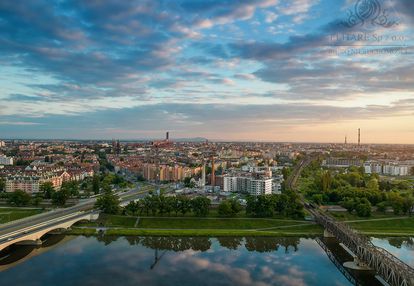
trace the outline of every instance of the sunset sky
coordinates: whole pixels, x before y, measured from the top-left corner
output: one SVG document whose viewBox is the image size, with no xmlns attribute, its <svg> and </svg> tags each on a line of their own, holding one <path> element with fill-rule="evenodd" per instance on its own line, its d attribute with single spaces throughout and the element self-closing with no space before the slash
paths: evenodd
<svg viewBox="0 0 414 286">
<path fill-rule="evenodd" d="M 349 142 L 357 142 L 357 128 L 362 129 L 362 141 L 368 143 L 414 143 L 414 56 L 413 52 L 414 0 L 367 0 L 367 5 L 373 5 L 366 19 L 351 25 L 350 16 L 357 11 L 357 0 L 233 0 L 211 0 L 65 1 L 32 0 L 22 1 L 1 0 L 0 5 L 0 138 L 91 139 L 132 139 L 161 138 L 168 129 L 173 138 L 203 137 L 214 140 L 330 142 L 342 142 L 347 135 Z M 352 38 L 363 33 L 365 39 Z"/>
</svg>

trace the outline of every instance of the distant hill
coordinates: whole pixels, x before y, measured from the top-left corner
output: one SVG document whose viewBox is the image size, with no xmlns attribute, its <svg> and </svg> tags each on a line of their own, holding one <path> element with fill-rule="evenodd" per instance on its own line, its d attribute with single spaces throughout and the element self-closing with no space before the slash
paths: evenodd
<svg viewBox="0 0 414 286">
<path fill-rule="evenodd" d="M 177 142 L 204 142 L 209 139 L 207 139 L 202 137 L 195 137 L 191 138 L 173 138 L 170 140 Z"/>
</svg>

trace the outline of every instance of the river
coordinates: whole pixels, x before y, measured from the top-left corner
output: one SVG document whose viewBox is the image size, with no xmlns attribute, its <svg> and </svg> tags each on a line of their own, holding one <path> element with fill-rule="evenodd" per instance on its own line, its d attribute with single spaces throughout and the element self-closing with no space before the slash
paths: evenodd
<svg viewBox="0 0 414 286">
<path fill-rule="evenodd" d="M 355 274 L 349 281 L 346 277 L 329 257 L 321 244 L 321 240 L 310 238 L 239 238 L 235 237 L 217 238 L 194 237 L 188 238 L 154 237 L 117 237 L 107 236 L 95 237 L 51 235 L 46 237 L 42 247 L 24 246 L 13 246 L 7 251 L 1 253 L 0 262 L 0 285 L 159 285 L 262 285 L 286 285 L 291 286 L 314 285 L 352 285 L 352 279 L 357 279 L 364 285 L 375 285 L 373 273 Z M 397 255 L 407 263 L 414 267 L 414 248 L 412 239 L 373 239 L 374 243 Z M 347 255 L 336 243 L 328 242 L 328 249 L 335 253 L 339 261 L 348 259 Z"/>
</svg>

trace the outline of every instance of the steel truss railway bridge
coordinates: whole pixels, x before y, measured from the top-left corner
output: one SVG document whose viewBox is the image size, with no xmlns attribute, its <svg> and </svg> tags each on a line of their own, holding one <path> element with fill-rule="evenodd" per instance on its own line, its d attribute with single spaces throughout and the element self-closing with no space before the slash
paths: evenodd
<svg viewBox="0 0 414 286">
<path fill-rule="evenodd" d="M 376 246 L 372 244 L 371 240 L 367 237 L 350 228 L 347 224 L 337 221 L 306 202 L 301 194 L 297 191 L 296 186 L 297 181 L 303 169 L 318 157 L 312 156 L 304 159 L 299 163 L 287 181 L 286 186 L 292 190 L 297 192 L 301 199 L 305 207 L 313 217 L 317 223 L 324 227 L 325 230 L 348 248 L 355 256 L 355 262 L 359 265 L 373 269 L 385 282 L 392 286 L 414 286 L 414 269 L 384 249 Z"/>
</svg>

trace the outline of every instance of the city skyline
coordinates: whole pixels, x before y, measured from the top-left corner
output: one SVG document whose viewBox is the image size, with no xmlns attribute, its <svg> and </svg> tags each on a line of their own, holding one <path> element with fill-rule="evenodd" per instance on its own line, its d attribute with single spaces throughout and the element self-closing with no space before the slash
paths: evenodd
<svg viewBox="0 0 414 286">
<path fill-rule="evenodd" d="M 165 130 L 169 130 L 174 138 L 204 137 L 210 140 L 231 141 L 326 142 L 343 143 L 345 135 L 349 144 L 357 144 L 357 129 L 361 128 L 361 143 L 381 143 L 414 144 L 414 77 L 413 39 L 414 3 L 408 0 L 381 0 L 381 9 L 387 12 L 390 25 L 385 27 L 368 21 L 353 28 L 342 25 L 358 1 L 297 0 L 286 3 L 276 0 L 220 1 L 137 1 L 125 2 L 63 1 L 52 3 L 45 1 L 27 1 L 25 5 L 6 0 L 0 3 L 0 137 L 23 139 L 153 139 L 163 137 Z M 359 46 L 365 49 L 374 46 L 384 52 L 389 45 L 398 53 L 348 54 Z M 371 39 L 353 39 L 355 35 L 368 35 Z M 389 38 L 382 41 L 375 35 Z"/>
</svg>

